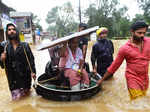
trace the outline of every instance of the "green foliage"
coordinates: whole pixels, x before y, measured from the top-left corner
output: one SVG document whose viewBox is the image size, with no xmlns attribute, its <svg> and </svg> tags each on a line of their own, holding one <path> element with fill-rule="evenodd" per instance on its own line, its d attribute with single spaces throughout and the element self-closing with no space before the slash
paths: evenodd
<svg viewBox="0 0 150 112">
<path fill-rule="evenodd" d="M 51 24 L 55 22 L 59 19 L 59 13 L 60 7 L 56 7 L 52 8 L 52 10 L 48 12 L 47 16 L 46 21 L 48 24 Z"/>
<path fill-rule="evenodd" d="M 150 0 L 137 0 L 137 2 L 138 2 L 140 7 L 144 12 L 143 16 L 144 16 L 145 21 L 149 24 L 150 24 Z"/>
<path fill-rule="evenodd" d="M 49 25 L 48 29 L 46 30 L 50 31 L 51 34 L 56 35 L 58 36 L 56 37 L 61 37 L 66 35 L 70 32 L 72 32 L 76 30 L 77 28 L 77 24 L 74 19 L 74 11 L 70 2 L 65 3 L 63 6 L 59 7 L 56 7 L 52 8 L 52 10 L 48 12 L 47 16 L 46 21 Z"/>
<path fill-rule="evenodd" d="M 43 29 L 41 25 L 40 24 L 40 20 L 37 15 L 32 14 L 32 19 L 34 24 L 37 29 L 38 27 L 41 32 Z"/>
<path fill-rule="evenodd" d="M 136 14 L 135 17 L 134 19 L 133 17 L 132 23 L 138 20 L 144 20 L 144 18 L 145 20 L 144 15 L 140 14 Z"/>
<path fill-rule="evenodd" d="M 95 25 L 99 25 L 101 27 L 105 26 L 106 27 L 109 29 L 109 33 L 108 35 L 109 37 L 118 36 L 118 37 L 123 36 L 128 36 L 129 34 L 129 29 L 128 31 L 130 23 L 129 19 L 125 16 L 125 15 L 128 9 L 126 8 L 128 7 L 123 7 L 118 9 L 117 6 L 119 6 L 119 4 L 118 0 L 97 0 L 97 4 L 91 4 L 88 9 L 87 9 L 85 13 L 85 17 L 89 18 L 88 19 L 88 24 L 90 27 Z"/>
<path fill-rule="evenodd" d="M 122 38 L 127 37 L 130 35 L 129 32 L 130 25 L 137 20 L 146 20 L 147 23 L 150 23 L 150 0 L 137 0 L 139 4 L 139 6 L 143 9 L 144 13 L 143 15 L 141 14 L 136 14 L 132 21 L 130 19 L 126 13 L 128 10 L 129 9 L 125 6 L 120 6 L 119 1 L 120 0 L 95 0 L 95 2 L 91 3 L 87 9 L 83 11 L 81 11 L 85 13 L 81 15 L 84 15 L 85 20 L 87 20 L 88 27 L 97 26 L 103 27 L 103 26 L 108 28 L 109 31 L 108 36 L 108 37 L 112 38 L 113 37 L 119 37 L 117 38 L 124 37 Z M 49 26 L 47 30 L 53 35 L 57 35 L 57 37 L 61 37 L 66 35 L 70 32 L 78 31 L 77 30 L 78 25 L 78 21 L 77 12 L 75 12 L 70 2 L 68 2 L 63 5 L 59 7 L 55 7 L 50 10 L 47 15 L 46 22 L 47 22 Z"/>
</svg>

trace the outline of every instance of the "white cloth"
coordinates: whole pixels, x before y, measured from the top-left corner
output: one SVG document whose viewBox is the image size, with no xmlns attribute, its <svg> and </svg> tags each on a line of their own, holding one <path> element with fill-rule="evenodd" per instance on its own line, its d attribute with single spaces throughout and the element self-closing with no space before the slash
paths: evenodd
<svg viewBox="0 0 150 112">
<path fill-rule="evenodd" d="M 67 48 L 68 50 L 68 59 L 66 63 L 65 68 L 72 68 L 72 67 L 74 64 L 79 66 L 80 60 L 84 58 L 83 57 L 82 50 L 79 48 L 77 48 L 75 54 L 75 59 L 73 56 L 71 51 L 69 47 Z"/>
<path fill-rule="evenodd" d="M 80 83 L 77 84 L 71 87 L 71 90 L 80 90 Z"/>
</svg>

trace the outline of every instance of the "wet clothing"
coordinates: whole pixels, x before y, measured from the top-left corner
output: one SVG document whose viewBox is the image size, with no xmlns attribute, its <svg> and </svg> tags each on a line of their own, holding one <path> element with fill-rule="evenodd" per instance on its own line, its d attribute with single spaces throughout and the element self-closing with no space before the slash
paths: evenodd
<svg viewBox="0 0 150 112">
<path fill-rule="evenodd" d="M 65 73 L 64 71 L 65 75 L 65 77 L 68 77 L 70 82 L 70 85 L 73 86 L 81 82 L 81 84 L 84 84 L 89 85 L 89 79 L 88 74 L 85 70 L 84 68 L 82 71 L 81 77 L 77 72 L 77 71 L 70 69 L 65 69 Z"/>
<path fill-rule="evenodd" d="M 93 45 L 92 50 L 91 57 L 91 61 L 93 66 L 94 66 L 96 61 L 97 63 L 97 72 L 102 76 L 103 76 L 107 69 L 111 64 L 113 60 L 114 47 L 112 42 L 111 40 L 103 39 L 98 39 L 96 43 Z"/>
<path fill-rule="evenodd" d="M 31 87 L 31 71 L 28 63 L 27 60 L 23 47 L 24 47 L 28 57 L 33 73 L 36 73 L 34 59 L 34 57 L 32 53 L 28 43 L 22 42 L 21 41 L 15 51 L 12 46 L 11 43 L 7 42 L 3 43 L 0 44 L 3 46 L 7 46 L 6 49 L 6 59 L 5 63 L 6 67 L 6 71 L 8 80 L 9 88 L 11 91 L 22 88 L 25 89 L 30 89 Z M 4 67 L 3 63 L 1 61 L 1 67 Z"/>
<path fill-rule="evenodd" d="M 134 95 L 131 93 L 137 93 L 138 90 L 138 92 L 139 96 L 144 95 L 146 90 L 148 89 L 149 81 L 148 73 L 148 69 L 150 58 L 150 38 L 148 38 L 144 37 L 144 39 L 143 43 L 144 43 L 143 47 L 142 52 L 136 46 L 132 44 L 130 40 L 124 45 L 120 48 L 117 56 L 115 60 L 107 70 L 109 71 L 107 72 L 113 73 L 117 70 L 122 63 L 125 58 L 127 65 L 125 75 L 127 82 L 127 86 L 129 90 L 129 92 L 133 97 L 137 97 L 137 95 L 138 94 Z"/>
<path fill-rule="evenodd" d="M 12 99 L 13 100 L 17 100 L 24 96 L 28 95 L 30 93 L 30 89 L 24 89 L 20 88 L 22 89 L 16 89 L 11 91 Z"/>
<path fill-rule="evenodd" d="M 145 96 L 147 91 L 148 90 L 141 90 L 133 89 L 129 88 L 128 91 L 129 89 L 129 95 L 131 100 L 136 99 L 138 97 Z"/>
<path fill-rule="evenodd" d="M 82 51 L 83 48 L 83 45 L 88 45 L 88 38 L 86 37 L 80 37 L 79 42 L 79 47 Z"/>
<path fill-rule="evenodd" d="M 89 81 L 88 74 L 85 70 L 84 68 L 82 71 L 82 76 L 79 75 L 76 69 L 78 69 L 79 65 L 81 59 L 83 59 L 83 57 L 81 49 L 79 48 L 76 49 L 76 53 L 74 54 L 73 55 L 71 51 L 68 47 L 67 50 L 65 54 L 65 57 L 61 57 L 60 60 L 59 67 L 63 67 L 65 68 L 64 72 L 65 76 L 69 78 L 70 82 L 70 85 L 73 86 L 81 82 L 82 83 L 89 85 Z"/>
</svg>

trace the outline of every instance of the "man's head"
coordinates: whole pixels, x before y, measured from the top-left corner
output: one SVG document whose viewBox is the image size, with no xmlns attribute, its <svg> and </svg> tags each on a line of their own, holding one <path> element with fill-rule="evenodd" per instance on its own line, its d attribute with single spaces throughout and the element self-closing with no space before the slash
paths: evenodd
<svg viewBox="0 0 150 112">
<path fill-rule="evenodd" d="M 133 40 L 138 42 L 142 41 L 148 28 L 148 25 L 143 21 L 137 21 L 131 25 L 130 29 L 132 36 Z"/>
<path fill-rule="evenodd" d="M 9 23 L 8 25 L 7 23 L 6 30 L 6 35 L 9 40 L 15 40 L 20 41 L 19 38 L 19 32 L 17 30 L 15 25 L 11 23 Z"/>
<path fill-rule="evenodd" d="M 106 38 L 107 37 L 108 29 L 106 27 L 102 27 L 100 28 L 96 31 L 96 34 L 99 39 L 100 38 Z"/>
<path fill-rule="evenodd" d="M 81 31 L 87 29 L 87 24 L 83 23 L 80 23 L 79 26 L 79 31 Z"/>
</svg>

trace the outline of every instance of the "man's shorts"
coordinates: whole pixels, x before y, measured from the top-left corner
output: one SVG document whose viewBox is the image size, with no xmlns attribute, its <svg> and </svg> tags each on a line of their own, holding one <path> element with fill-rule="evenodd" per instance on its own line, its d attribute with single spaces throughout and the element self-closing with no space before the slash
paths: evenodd
<svg viewBox="0 0 150 112">
<path fill-rule="evenodd" d="M 139 90 L 133 89 L 129 89 L 130 100 L 131 99 L 132 100 L 142 96 L 145 96 L 147 91 L 148 90 Z"/>
<path fill-rule="evenodd" d="M 12 99 L 13 100 L 17 100 L 24 96 L 27 96 L 25 95 L 29 94 L 30 90 L 29 89 L 25 89 L 21 88 L 20 89 L 16 89 L 11 91 Z"/>
</svg>

